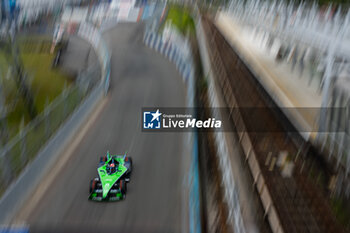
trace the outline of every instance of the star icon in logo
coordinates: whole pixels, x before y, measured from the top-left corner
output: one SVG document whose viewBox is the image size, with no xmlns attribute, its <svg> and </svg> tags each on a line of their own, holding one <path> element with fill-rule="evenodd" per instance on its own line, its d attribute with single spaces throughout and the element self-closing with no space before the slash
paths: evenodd
<svg viewBox="0 0 350 233">
<path fill-rule="evenodd" d="M 158 122 L 159 120 L 159 115 L 160 117 L 162 113 L 159 113 L 159 109 L 158 108 L 156 112 L 151 114 L 153 116 L 151 122 L 152 122 L 156 119 Z"/>
</svg>

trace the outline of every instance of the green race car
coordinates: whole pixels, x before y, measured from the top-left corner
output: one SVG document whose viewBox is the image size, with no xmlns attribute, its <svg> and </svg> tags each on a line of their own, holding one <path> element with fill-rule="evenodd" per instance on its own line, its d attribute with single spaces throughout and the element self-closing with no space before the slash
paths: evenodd
<svg viewBox="0 0 350 233">
<path fill-rule="evenodd" d="M 130 157 L 126 157 L 126 155 L 111 155 L 107 151 L 107 155 L 101 157 L 98 169 L 97 169 L 99 177 L 95 178 L 91 180 L 89 189 L 90 193 L 89 199 L 95 201 L 116 201 L 120 200 L 125 199 L 126 195 L 127 188 L 127 184 L 130 180 L 130 177 L 132 169 L 132 160 Z"/>
</svg>

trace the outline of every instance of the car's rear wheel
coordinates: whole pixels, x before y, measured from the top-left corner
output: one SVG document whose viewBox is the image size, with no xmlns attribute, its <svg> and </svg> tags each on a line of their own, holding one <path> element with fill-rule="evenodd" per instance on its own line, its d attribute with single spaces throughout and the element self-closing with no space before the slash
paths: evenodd
<svg viewBox="0 0 350 233">
<path fill-rule="evenodd" d="M 124 179 L 120 179 L 119 183 L 119 187 L 123 196 L 124 197 L 125 197 L 127 190 L 127 185 Z"/>
<path fill-rule="evenodd" d="M 132 170 L 132 158 L 130 157 L 126 157 L 124 161 L 125 161 L 125 165 L 128 169 L 127 173 L 125 175 L 125 181 L 128 183 L 130 180 L 130 178 Z"/>
</svg>

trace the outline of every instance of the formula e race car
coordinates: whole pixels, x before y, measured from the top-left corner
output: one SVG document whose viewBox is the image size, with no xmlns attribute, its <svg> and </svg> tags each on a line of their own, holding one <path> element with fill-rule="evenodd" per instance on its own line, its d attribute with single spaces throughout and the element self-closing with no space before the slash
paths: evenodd
<svg viewBox="0 0 350 233">
<path fill-rule="evenodd" d="M 111 155 L 107 151 L 107 155 L 101 157 L 98 169 L 97 169 L 99 177 L 95 178 L 91 180 L 89 189 L 90 193 L 89 199 L 95 201 L 116 201 L 125 199 L 126 195 L 127 188 L 127 184 L 130 180 L 130 177 L 132 169 L 132 160 L 130 157 L 126 157 L 126 155 Z"/>
</svg>

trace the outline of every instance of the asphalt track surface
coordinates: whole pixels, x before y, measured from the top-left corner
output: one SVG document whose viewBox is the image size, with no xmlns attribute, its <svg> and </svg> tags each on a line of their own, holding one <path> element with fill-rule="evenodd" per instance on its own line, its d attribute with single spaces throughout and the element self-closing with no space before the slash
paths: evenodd
<svg viewBox="0 0 350 233">
<path fill-rule="evenodd" d="M 122 23 L 105 33 L 105 38 L 112 54 L 111 63 L 111 86 L 109 94 L 104 101 L 100 111 L 89 128 L 62 167 L 53 178 L 51 182 L 43 180 L 42 183 L 49 183 L 47 189 L 40 193 L 40 185 L 37 193 L 33 194 L 16 216 L 15 222 L 24 222 L 28 224 L 32 232 L 182 232 L 184 228 L 184 214 L 187 210 L 184 204 L 184 182 L 186 166 L 182 165 L 188 155 L 184 154 L 184 140 L 185 134 L 177 133 L 146 133 L 141 131 L 141 108 L 154 106 L 165 107 L 185 107 L 185 86 L 180 76 L 173 65 L 160 55 L 143 45 L 142 41 L 143 33 L 143 28 L 142 24 Z M 99 203 L 88 201 L 88 190 L 90 179 L 97 176 L 97 168 L 99 157 L 105 154 L 108 149 L 112 154 L 128 152 L 133 159 L 134 167 L 126 198 L 122 201 L 111 203 Z M 40 198 L 36 204 L 33 198 Z"/>
</svg>

